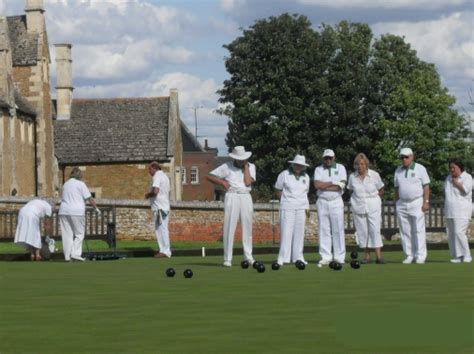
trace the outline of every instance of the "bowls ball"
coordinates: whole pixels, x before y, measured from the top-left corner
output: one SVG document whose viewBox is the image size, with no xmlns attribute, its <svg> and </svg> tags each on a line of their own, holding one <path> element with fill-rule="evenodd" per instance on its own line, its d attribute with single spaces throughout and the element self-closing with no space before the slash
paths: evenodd
<svg viewBox="0 0 474 354">
<path fill-rule="evenodd" d="M 168 268 L 166 271 L 166 275 L 169 277 L 174 277 L 176 273 L 174 269 L 172 268 Z"/>
<path fill-rule="evenodd" d="M 193 274 L 192 270 L 191 269 L 188 269 L 184 270 L 183 274 L 185 278 L 192 278 Z"/>
</svg>

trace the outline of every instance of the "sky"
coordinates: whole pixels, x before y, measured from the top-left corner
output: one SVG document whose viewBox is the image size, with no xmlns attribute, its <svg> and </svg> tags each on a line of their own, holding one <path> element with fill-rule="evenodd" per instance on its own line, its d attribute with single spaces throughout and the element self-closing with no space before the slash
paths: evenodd
<svg viewBox="0 0 474 354">
<path fill-rule="evenodd" d="M 217 147 L 220 155 L 226 155 L 225 135 L 227 131 L 227 118 L 216 113 L 219 107 L 217 91 L 228 77 L 224 63 L 228 53 L 223 45 L 230 43 L 257 20 L 286 13 L 303 14 L 309 18 L 315 30 L 323 23 L 333 25 L 343 20 L 368 23 L 372 29 L 376 38 L 388 33 L 404 36 L 421 59 L 435 65 L 441 77 L 441 82 L 456 99 L 456 109 L 467 116 L 474 129 L 474 107 L 469 104 L 474 98 L 474 2 L 470 0 L 43 0 L 51 55 L 51 78 L 54 86 L 56 79 L 54 43 L 72 43 L 74 98 L 133 97 L 168 96 L 171 88 L 178 88 L 181 118 L 194 134 L 197 121 L 197 137 L 202 144 L 206 138 L 210 147 Z M 25 0 L 0 0 L 0 16 L 24 15 Z"/>
</svg>

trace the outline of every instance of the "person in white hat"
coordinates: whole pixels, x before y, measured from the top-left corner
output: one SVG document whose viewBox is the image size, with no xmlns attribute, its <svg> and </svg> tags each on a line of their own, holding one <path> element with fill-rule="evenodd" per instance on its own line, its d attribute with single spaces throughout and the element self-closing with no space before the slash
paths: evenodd
<svg viewBox="0 0 474 354">
<path fill-rule="evenodd" d="M 446 226 L 449 246 L 452 258 L 451 263 L 472 263 L 472 258 L 468 242 L 467 231 L 472 215 L 473 208 L 472 203 L 472 196 L 473 180 L 471 175 L 465 171 L 463 161 L 457 158 L 451 158 L 449 161 L 449 169 L 450 173 L 445 180 L 444 187 L 445 196 L 444 213 L 446 220 Z"/>
<path fill-rule="evenodd" d="M 427 255 L 426 241 L 425 218 L 424 212 L 429 209 L 430 187 L 429 189 L 430 180 L 425 167 L 420 164 L 415 162 L 412 149 L 408 148 L 402 148 L 399 154 L 402 164 L 396 169 L 394 177 L 394 183 L 396 191 L 396 208 L 400 234 L 401 243 L 406 257 L 403 262 L 405 264 L 410 264 L 414 262 L 421 264 L 425 263 Z"/>
<path fill-rule="evenodd" d="M 280 200 L 280 248 L 277 262 L 280 265 L 293 262 L 301 261 L 307 264 L 303 255 L 306 212 L 309 211 L 309 202 L 307 194 L 309 190 L 310 178 L 305 171 L 308 166 L 304 155 L 296 155 L 294 159 L 290 161 L 290 167 L 280 173 L 274 186 L 276 191 L 276 195 Z"/>
<path fill-rule="evenodd" d="M 381 197 L 384 192 L 384 184 L 377 172 L 369 168 L 369 160 L 364 153 L 358 153 L 354 160 L 354 167 L 355 171 L 349 177 L 347 189 L 351 192 L 350 204 L 356 233 L 357 243 L 359 247 L 364 249 L 364 258 L 363 263 L 370 263 L 370 248 L 375 249 L 376 264 L 385 264 L 381 254 L 381 248 L 383 245 L 381 234 L 381 216 L 382 208 Z"/>
<path fill-rule="evenodd" d="M 318 215 L 319 231 L 319 251 L 321 258 L 319 264 L 324 265 L 328 264 L 333 260 L 339 263 L 344 263 L 346 251 L 345 246 L 344 223 L 344 204 L 342 198 L 347 179 L 347 175 L 345 167 L 335 161 L 335 155 L 334 151 L 330 149 L 326 149 L 323 153 L 323 164 L 315 168 L 314 176 L 314 185 L 317 190 L 317 196 L 318 198 L 316 203 Z M 333 247 L 334 253 L 331 252 Z"/>
<path fill-rule="evenodd" d="M 41 247 L 41 219 L 44 218 L 44 232 L 49 235 L 52 233 L 52 219 L 54 206 L 54 202 L 50 202 L 40 199 L 33 199 L 19 210 L 17 226 L 15 236 L 14 243 L 21 245 L 28 249 L 30 253 L 30 259 L 33 261 L 40 261 L 41 257 L 40 253 Z"/>
<path fill-rule="evenodd" d="M 244 146 L 236 146 L 229 155 L 233 160 L 223 164 L 210 172 L 206 179 L 215 184 L 223 186 L 226 192 L 224 203 L 224 219 L 223 232 L 224 254 L 224 267 L 232 267 L 233 245 L 235 232 L 239 218 L 242 232 L 242 240 L 244 255 L 244 259 L 253 265 L 254 261 L 252 254 L 252 237 L 253 215 L 253 202 L 250 194 L 251 186 L 256 180 L 256 169 L 254 164 L 247 162 L 252 153 L 245 150 Z"/>
</svg>

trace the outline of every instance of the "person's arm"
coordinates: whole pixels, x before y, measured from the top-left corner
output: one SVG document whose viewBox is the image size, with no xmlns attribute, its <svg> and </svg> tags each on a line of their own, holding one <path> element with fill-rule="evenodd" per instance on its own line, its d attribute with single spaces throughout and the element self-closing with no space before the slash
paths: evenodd
<svg viewBox="0 0 474 354">
<path fill-rule="evenodd" d="M 378 195 L 379 193 L 380 198 L 382 198 L 384 194 L 384 188 L 383 187 L 378 190 Z"/>
<path fill-rule="evenodd" d="M 159 194 L 160 188 L 156 187 L 151 187 L 149 191 L 145 194 L 145 198 L 148 199 L 155 196 Z"/>
<path fill-rule="evenodd" d="M 429 208 L 429 207 L 430 189 L 428 184 L 427 184 L 423 186 L 423 204 L 422 209 L 423 211 L 427 211 Z"/>
<path fill-rule="evenodd" d="M 244 179 L 244 183 L 247 187 L 251 185 L 254 181 L 250 174 L 250 167 L 248 162 L 247 161 L 244 165 L 243 169 Z"/>
<path fill-rule="evenodd" d="M 91 206 L 95 209 L 95 212 L 99 215 L 101 214 L 100 210 L 97 206 L 96 202 L 94 198 L 91 197 L 88 199 L 87 200 Z"/>
<path fill-rule="evenodd" d="M 227 191 L 230 187 L 230 185 L 228 181 L 222 178 L 212 175 L 207 175 L 207 180 L 214 184 L 223 186 L 223 188 Z"/>
<path fill-rule="evenodd" d="M 452 178 L 452 182 L 455 188 L 456 188 L 460 191 L 462 195 L 465 195 L 466 193 L 463 182 L 460 177 L 456 178 Z"/>
</svg>

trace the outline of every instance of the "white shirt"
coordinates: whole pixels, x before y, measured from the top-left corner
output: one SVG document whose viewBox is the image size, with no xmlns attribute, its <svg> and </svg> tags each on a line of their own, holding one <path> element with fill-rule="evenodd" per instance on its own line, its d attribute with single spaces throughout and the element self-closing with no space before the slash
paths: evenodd
<svg viewBox="0 0 474 354">
<path fill-rule="evenodd" d="M 346 183 L 347 179 L 347 175 L 345 167 L 342 165 L 334 162 L 332 166 L 328 168 L 324 165 L 321 165 L 315 168 L 314 177 L 314 181 L 329 182 L 341 182 Z M 333 200 L 343 195 L 343 189 L 336 191 L 331 191 L 317 189 L 317 197 L 327 200 Z"/>
<path fill-rule="evenodd" d="M 23 207 L 21 209 L 21 213 L 24 214 L 32 216 L 36 216 L 40 218 L 48 217 L 52 217 L 52 209 L 50 205 L 50 204 L 43 200 L 38 199 L 34 199 L 29 202 Z"/>
<path fill-rule="evenodd" d="M 226 192 L 233 193 L 249 193 L 251 190 L 251 185 L 246 186 L 244 182 L 244 176 L 243 169 L 237 166 L 235 166 L 234 161 L 230 161 L 221 165 L 209 173 L 211 175 L 220 178 L 225 179 L 230 185 L 230 189 Z M 255 182 L 256 178 L 256 169 L 254 164 L 249 163 L 249 172 L 251 177 Z"/>
<path fill-rule="evenodd" d="M 430 180 L 426 170 L 424 166 L 418 163 L 413 162 L 410 167 L 406 168 L 404 166 L 400 166 L 396 169 L 394 177 L 394 184 L 398 191 L 399 198 L 403 201 L 411 201 L 423 197 L 423 187 L 429 184 Z"/>
<path fill-rule="evenodd" d="M 170 212 L 170 204 L 169 200 L 170 190 L 170 182 L 168 177 L 161 169 L 155 172 L 152 178 L 152 187 L 159 188 L 159 193 L 156 195 L 150 198 L 151 207 L 153 211 L 161 210 L 165 212 Z"/>
<path fill-rule="evenodd" d="M 366 177 L 362 181 L 358 172 L 352 173 L 349 177 L 347 188 L 352 192 L 350 200 L 352 211 L 357 214 L 361 214 L 372 213 L 380 208 L 380 203 L 379 190 L 385 186 L 381 179 L 379 174 L 375 171 L 369 169 Z"/>
<path fill-rule="evenodd" d="M 308 209 L 309 207 L 308 193 L 309 189 L 310 179 L 307 173 L 303 172 L 297 177 L 293 172 L 291 168 L 290 168 L 280 173 L 274 186 L 274 188 L 282 192 L 280 203 L 280 209 Z"/>
<path fill-rule="evenodd" d="M 59 210 L 59 215 L 63 215 L 84 216 L 86 206 L 85 202 L 92 197 L 85 183 L 81 181 L 74 178 L 70 178 L 63 186 L 62 198 L 61 203 Z"/>
<path fill-rule="evenodd" d="M 470 219 L 472 215 L 472 189 L 473 185 L 472 176 L 465 171 L 461 173 L 460 177 L 465 193 L 463 195 L 460 190 L 453 185 L 451 174 L 447 177 L 444 183 L 445 200 L 444 211 L 446 218 L 455 218 Z"/>
</svg>

